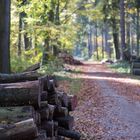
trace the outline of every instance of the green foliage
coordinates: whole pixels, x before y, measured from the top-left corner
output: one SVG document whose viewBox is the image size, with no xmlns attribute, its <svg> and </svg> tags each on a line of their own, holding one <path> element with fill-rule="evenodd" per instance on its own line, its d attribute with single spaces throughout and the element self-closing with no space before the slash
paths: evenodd
<svg viewBox="0 0 140 140">
<path fill-rule="evenodd" d="M 39 71 L 39 73 L 51 75 L 55 73 L 56 72 L 60 72 L 62 69 L 62 65 L 63 65 L 61 60 L 56 58 L 50 58 L 50 60 L 48 60 L 47 64 L 46 64 L 42 66 L 41 67 Z"/>
<path fill-rule="evenodd" d="M 98 47 L 98 60 L 97 59 L 97 50 L 95 51 L 94 52 L 91 59 L 94 60 L 99 61 L 103 60 L 101 59 L 107 59 L 108 57 L 107 53 L 105 52 L 106 51 L 102 52 L 102 47 Z M 104 58 L 103 58 L 103 54 L 101 53 L 104 53 Z"/>
<path fill-rule="evenodd" d="M 57 76 L 57 79 L 60 81 L 68 81 L 69 85 L 68 93 L 76 95 L 80 90 L 82 85 L 80 84 L 82 83 L 81 80 L 83 79 L 79 79 L 69 78 L 71 77 L 64 75 L 66 76 L 59 76 L 61 75 Z"/>
<path fill-rule="evenodd" d="M 22 72 L 23 71 L 33 63 L 29 62 L 25 56 L 19 57 L 15 55 L 13 56 L 12 54 L 11 61 L 11 71 L 15 73 L 18 72 Z"/>
<path fill-rule="evenodd" d="M 109 65 L 108 66 L 114 70 L 119 73 L 125 73 L 130 74 L 130 64 L 128 62 L 122 61 L 120 62 L 119 62 Z"/>
</svg>

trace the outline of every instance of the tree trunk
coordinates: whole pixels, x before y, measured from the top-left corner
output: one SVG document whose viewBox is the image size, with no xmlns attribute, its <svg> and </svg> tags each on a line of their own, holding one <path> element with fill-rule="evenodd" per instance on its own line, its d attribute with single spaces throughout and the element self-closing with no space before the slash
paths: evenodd
<svg viewBox="0 0 140 140">
<path fill-rule="evenodd" d="M 126 29 L 127 27 L 126 32 L 126 38 L 127 48 L 130 54 L 131 54 L 131 43 L 130 38 L 131 40 L 130 35 L 131 37 L 130 32 L 130 24 L 129 17 L 130 19 L 128 12 L 127 14 L 127 18 L 128 20 L 126 24 Z"/>
<path fill-rule="evenodd" d="M 10 73 L 10 48 L 9 50 L 10 46 L 10 7 L 11 1 L 9 0 L 1 0 L 0 3 L 0 73 Z"/>
<path fill-rule="evenodd" d="M 140 29 L 139 22 L 139 7 L 137 7 L 137 56 L 139 56 L 139 42 L 140 34 L 139 27 Z"/>
<path fill-rule="evenodd" d="M 92 41 L 92 29 L 90 24 L 89 26 L 91 27 L 89 27 L 88 40 L 88 57 L 91 58 L 93 50 Z"/>
<path fill-rule="evenodd" d="M 121 59 L 124 60 L 125 60 L 125 53 L 124 52 L 126 48 L 126 46 L 125 42 L 126 44 L 125 39 L 125 7 L 124 0 L 120 0 L 120 27 L 121 41 Z"/>
<path fill-rule="evenodd" d="M 120 55 L 119 42 L 119 36 L 118 32 L 116 19 L 114 19 L 116 18 L 112 19 L 112 24 L 113 36 L 113 40 L 115 49 L 116 59 L 119 60 L 120 59 Z"/>
<path fill-rule="evenodd" d="M 119 46 L 119 42 L 118 33 L 113 33 L 113 38 L 115 50 L 116 58 L 118 61 L 120 58 L 120 53 Z"/>
<path fill-rule="evenodd" d="M 95 38 L 96 50 L 96 59 L 99 60 L 99 56 L 98 47 L 98 29 L 97 24 L 96 22 L 95 29 Z"/>
<path fill-rule="evenodd" d="M 22 35 L 21 37 L 22 25 L 22 13 L 19 13 L 19 28 L 18 41 L 18 56 L 21 56 L 21 44 L 22 40 L 21 42 Z"/>
<path fill-rule="evenodd" d="M 104 46 L 104 29 L 102 29 L 102 59 L 104 59 L 104 51 L 105 53 Z"/>
<path fill-rule="evenodd" d="M 111 50 L 108 42 L 109 34 L 109 27 L 107 23 L 105 21 L 105 32 L 104 36 L 105 44 L 105 51 L 107 52 L 108 58 L 111 58 Z"/>
</svg>

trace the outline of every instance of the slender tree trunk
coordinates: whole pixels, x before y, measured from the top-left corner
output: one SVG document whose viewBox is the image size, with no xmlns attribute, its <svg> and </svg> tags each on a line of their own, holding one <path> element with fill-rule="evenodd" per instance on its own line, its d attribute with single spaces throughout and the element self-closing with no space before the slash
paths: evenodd
<svg viewBox="0 0 140 140">
<path fill-rule="evenodd" d="M 9 0 L 1 0 L 0 3 L 0 73 L 10 73 L 10 7 L 11 1 Z"/>
<path fill-rule="evenodd" d="M 26 33 L 24 33 L 24 46 L 25 50 L 28 50 L 30 45 L 30 41 L 28 37 L 28 34 Z M 24 30 L 28 29 L 27 28 L 27 24 L 28 23 L 24 22 Z"/>
<path fill-rule="evenodd" d="M 109 28 L 106 22 L 105 24 L 105 36 L 104 34 L 105 42 L 105 51 L 107 52 L 108 58 L 111 58 L 111 51 L 108 41 L 109 34 L 108 31 L 109 33 Z"/>
<path fill-rule="evenodd" d="M 131 47 L 130 40 L 130 23 L 128 21 L 127 26 L 127 31 L 126 36 L 127 38 L 126 39 L 128 51 L 130 52 L 130 45 Z"/>
<path fill-rule="evenodd" d="M 55 24 L 58 25 L 60 25 L 60 0 L 57 0 L 56 9 L 55 14 L 55 18 L 54 21 L 55 19 Z M 59 49 L 58 51 L 58 46 L 54 45 L 53 46 L 53 55 L 56 56 L 58 55 Z M 54 40 L 58 43 L 58 39 Z"/>
<path fill-rule="evenodd" d="M 44 44 L 44 48 L 42 60 L 42 65 L 45 65 L 47 62 L 49 58 L 50 48 L 50 41 L 49 43 L 50 40 L 48 36 L 45 40 Z"/>
<path fill-rule="evenodd" d="M 96 56 L 97 60 L 99 60 L 99 56 L 98 47 L 98 29 L 97 24 L 96 22 L 95 29 L 95 38 L 96 50 Z"/>
<path fill-rule="evenodd" d="M 102 29 L 102 59 L 104 59 L 104 29 Z"/>
<path fill-rule="evenodd" d="M 22 25 L 22 13 L 20 13 L 19 16 L 19 29 L 18 42 L 18 56 L 21 56 L 21 40 L 22 36 L 21 38 Z"/>
<path fill-rule="evenodd" d="M 92 30 L 91 25 L 89 25 L 90 27 L 88 35 L 88 57 L 91 58 L 93 50 L 92 43 Z"/>
<path fill-rule="evenodd" d="M 119 44 L 119 37 L 118 33 L 113 33 L 113 38 L 115 50 L 116 58 L 118 61 L 120 59 L 120 55 Z"/>
<path fill-rule="evenodd" d="M 125 39 L 125 7 L 124 0 L 120 0 L 120 27 L 121 41 L 121 59 L 124 60 L 125 60 L 125 53 L 124 52 L 126 48 Z"/>
<path fill-rule="evenodd" d="M 29 40 L 27 32 L 26 31 L 23 35 L 23 45 L 25 50 L 28 50 L 30 45 L 30 40 Z M 28 26 L 26 21 L 25 20 L 26 16 L 27 16 L 25 12 L 22 12 L 20 16 L 21 16 L 22 27 L 21 31 L 22 29 L 22 31 L 27 29 L 27 25 Z M 27 5 L 28 3 L 28 1 L 26 0 L 22 0 L 21 6 Z"/>
<path fill-rule="evenodd" d="M 114 19 L 116 18 L 112 19 L 112 23 L 113 37 L 114 46 L 115 50 L 116 58 L 118 61 L 120 59 L 120 55 L 119 42 L 119 33 L 118 32 L 116 19 Z"/>
<path fill-rule="evenodd" d="M 131 26 L 130 30 L 130 34 L 131 42 L 130 40 L 131 44 L 131 48 L 130 49 L 131 55 L 133 55 L 134 41 L 134 37 L 132 29 L 133 28 L 131 23 L 130 28 Z"/>
<path fill-rule="evenodd" d="M 140 29 L 139 22 L 139 7 L 137 7 L 137 56 L 139 56 L 139 42 L 140 32 L 139 27 Z"/>
</svg>

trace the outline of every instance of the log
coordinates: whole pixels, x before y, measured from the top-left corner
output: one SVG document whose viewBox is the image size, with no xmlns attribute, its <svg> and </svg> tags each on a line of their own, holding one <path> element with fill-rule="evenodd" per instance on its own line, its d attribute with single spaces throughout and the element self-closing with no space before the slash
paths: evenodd
<svg viewBox="0 0 140 140">
<path fill-rule="evenodd" d="M 51 94 L 49 95 L 48 93 L 48 100 L 47 100 L 49 104 L 54 105 L 56 105 L 60 107 L 62 106 L 61 101 L 59 99 L 58 94 Z"/>
<path fill-rule="evenodd" d="M 41 94 L 41 101 L 47 101 L 48 99 L 48 95 L 47 91 L 43 91 Z"/>
<path fill-rule="evenodd" d="M 70 116 L 66 116 L 67 117 L 54 118 L 56 119 L 54 120 L 58 122 L 58 126 L 64 128 L 68 130 L 72 130 L 72 129 L 74 125 L 74 117 Z"/>
<path fill-rule="evenodd" d="M 40 107 L 41 95 L 43 91 L 43 81 L 40 79 L 36 81 L 21 82 L 19 83 L 12 83 L 0 84 L 0 98 L 2 97 L 2 101 L 4 98 L 8 98 L 5 100 L 8 101 L 9 99 L 9 103 L 4 101 L 2 102 L 6 102 L 2 105 L 7 106 L 9 106 L 10 103 L 10 107 L 12 105 L 27 105 L 29 104 L 34 106 L 35 107 Z M 2 95 L 5 95 L 6 96 L 3 96 Z M 0 103 L 1 101 L 1 99 L 0 99 Z M 6 91 L 6 94 L 5 93 Z M 1 103 L 0 104 L 1 106 Z"/>
<path fill-rule="evenodd" d="M 56 136 L 57 138 L 58 134 L 58 122 L 54 122 L 54 136 Z"/>
<path fill-rule="evenodd" d="M 58 135 L 62 136 L 76 140 L 80 140 L 81 135 L 77 132 L 70 130 L 66 130 L 62 128 L 58 128 Z"/>
<path fill-rule="evenodd" d="M 137 68 L 135 69 L 139 68 L 140 70 L 140 61 L 139 63 L 137 62 L 133 62 L 132 64 L 132 68 L 134 69 Z"/>
<path fill-rule="evenodd" d="M 57 137 L 49 137 L 45 140 L 57 140 Z"/>
<path fill-rule="evenodd" d="M 49 111 L 49 115 L 48 120 L 53 120 L 54 113 L 55 107 L 54 105 L 47 104 L 49 103 L 46 101 L 42 102 L 41 103 L 41 109 L 45 109 L 44 108 L 46 109 L 46 107 Z M 47 119 L 46 117 L 45 121 Z"/>
<path fill-rule="evenodd" d="M 54 118 L 61 117 L 69 116 L 68 115 L 68 109 L 64 107 L 57 107 L 56 105 L 54 112 Z"/>
<path fill-rule="evenodd" d="M 44 130 L 40 130 L 39 133 L 38 137 L 33 140 L 46 140 L 47 138 L 46 131 Z"/>
<path fill-rule="evenodd" d="M 39 114 L 36 110 L 35 113 L 35 122 L 38 127 L 41 123 L 41 117 L 40 112 Z"/>
<path fill-rule="evenodd" d="M 59 101 L 60 100 L 63 107 L 68 107 L 68 98 L 67 94 L 63 92 L 57 91 L 56 95 L 57 93 L 58 97 Z"/>
<path fill-rule="evenodd" d="M 132 73 L 135 75 L 140 75 L 140 69 L 132 69 Z"/>
<path fill-rule="evenodd" d="M 46 130 L 47 136 L 49 137 L 53 137 L 54 135 L 54 122 L 52 121 L 43 121 L 41 125 L 41 128 L 45 130 Z"/>
<path fill-rule="evenodd" d="M 5 86 L 5 87 L 0 85 L 0 106 L 16 106 L 31 105 L 35 107 L 35 108 L 39 108 L 40 106 L 40 92 L 38 88 L 25 88 L 21 86 L 22 87 L 18 86 Z"/>
<path fill-rule="evenodd" d="M 41 109 L 44 108 L 48 107 L 48 101 L 41 101 L 40 106 Z"/>
<path fill-rule="evenodd" d="M 0 125 L 0 140 L 31 140 L 36 138 L 38 134 L 38 131 L 33 119 L 27 119 L 29 120 L 22 121 L 9 126 L 6 126 Z"/>
<path fill-rule="evenodd" d="M 61 136 L 57 136 L 57 140 L 65 140 L 65 138 Z"/>
<path fill-rule="evenodd" d="M 55 87 L 57 87 L 58 86 L 55 76 L 52 76 L 48 75 L 40 78 L 43 80 L 44 86 L 43 88 L 45 92 L 46 91 L 53 93 L 54 91 L 55 93 Z"/>
<path fill-rule="evenodd" d="M 26 120 L 30 118 L 32 118 L 36 121 L 34 122 L 37 122 L 37 119 L 35 115 L 35 111 L 33 107 L 31 106 L 23 106 L 21 107 L 0 107 L 0 123 L 4 122 L 4 123 L 8 124 L 12 122 L 12 123 L 16 123 L 21 121 Z"/>
<path fill-rule="evenodd" d="M 31 72 L 29 72 L 14 74 L 0 74 L 0 83 L 13 83 L 18 82 L 31 81 L 38 80 L 38 78 L 42 75 L 34 71 Z"/>
<path fill-rule="evenodd" d="M 49 118 L 50 111 L 49 108 L 45 107 L 47 108 L 43 108 L 39 110 L 39 112 L 41 116 L 41 120 L 43 121 L 44 120 L 48 120 Z"/>
<path fill-rule="evenodd" d="M 29 67 L 25 70 L 24 71 L 24 72 L 28 72 L 38 70 L 40 67 L 40 63 L 37 63 Z"/>
<path fill-rule="evenodd" d="M 46 140 L 48 138 L 43 134 L 39 134 L 39 136 L 33 140 Z"/>
<path fill-rule="evenodd" d="M 68 95 L 68 110 L 70 111 L 74 111 L 78 103 L 78 100 L 76 95 Z"/>
<path fill-rule="evenodd" d="M 53 120 L 55 107 L 54 105 L 49 105 L 48 103 L 49 113 L 49 120 Z"/>
</svg>

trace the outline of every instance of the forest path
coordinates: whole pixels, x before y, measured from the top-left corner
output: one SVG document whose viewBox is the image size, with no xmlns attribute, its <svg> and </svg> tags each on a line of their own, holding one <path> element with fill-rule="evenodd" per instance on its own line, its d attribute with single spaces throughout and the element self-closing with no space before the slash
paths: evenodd
<svg viewBox="0 0 140 140">
<path fill-rule="evenodd" d="M 79 130 L 82 134 L 82 140 L 100 140 L 98 139 L 105 140 L 140 140 L 140 85 L 138 80 L 133 79 L 130 77 L 119 74 L 114 73 L 110 70 L 104 65 L 99 64 L 95 63 L 91 64 L 87 63 L 83 66 L 81 66 L 81 71 L 78 77 L 85 79 L 85 83 L 82 85 L 86 87 L 83 92 L 79 93 L 79 98 L 80 102 L 76 110 L 73 115 L 75 116 L 77 122 L 75 128 Z"/>
</svg>

